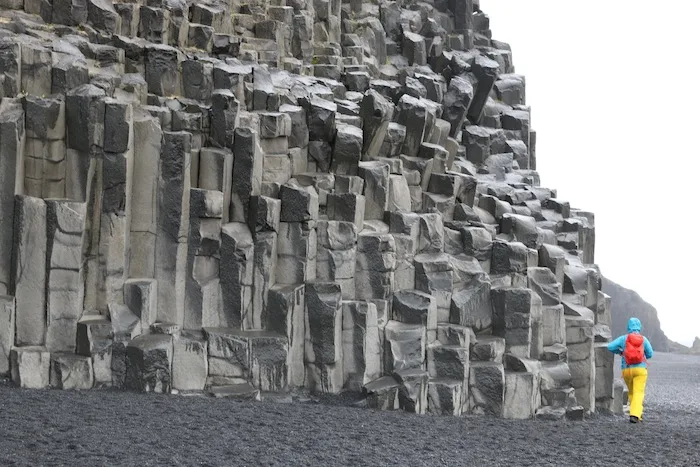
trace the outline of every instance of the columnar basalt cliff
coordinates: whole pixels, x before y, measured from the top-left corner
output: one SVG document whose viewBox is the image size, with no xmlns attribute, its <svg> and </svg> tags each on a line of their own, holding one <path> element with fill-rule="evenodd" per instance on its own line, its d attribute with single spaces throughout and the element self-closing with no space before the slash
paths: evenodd
<svg viewBox="0 0 700 467">
<path fill-rule="evenodd" d="M 594 263 L 594 216 L 558 199 L 554 190 L 540 186 L 524 76 L 515 74 L 509 45 L 492 39 L 488 19 L 476 1 L 210 0 L 206 1 L 0 0 L 0 353 L 0 370 L 23 387 L 89 388 L 109 386 L 141 391 L 191 393 L 258 399 L 268 393 L 301 389 L 329 393 L 361 389 L 371 407 L 443 414 L 490 414 L 512 418 L 581 416 L 588 411 L 613 409 L 612 355 L 605 351 L 611 318 L 609 297 L 600 292 L 600 275 Z"/>
</svg>

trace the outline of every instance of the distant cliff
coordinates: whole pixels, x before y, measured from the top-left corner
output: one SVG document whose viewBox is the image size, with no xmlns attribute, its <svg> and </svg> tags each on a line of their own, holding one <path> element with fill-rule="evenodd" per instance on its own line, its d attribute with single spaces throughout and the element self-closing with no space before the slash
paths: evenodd
<svg viewBox="0 0 700 467">
<path fill-rule="evenodd" d="M 669 340 L 662 330 L 655 307 L 644 300 L 637 292 L 623 287 L 609 279 L 603 278 L 603 291 L 612 297 L 612 334 L 616 336 L 626 333 L 626 327 L 628 319 L 633 316 L 639 318 L 643 325 L 643 333 L 650 341 L 655 350 L 663 352 L 678 351 L 685 347 Z"/>
</svg>

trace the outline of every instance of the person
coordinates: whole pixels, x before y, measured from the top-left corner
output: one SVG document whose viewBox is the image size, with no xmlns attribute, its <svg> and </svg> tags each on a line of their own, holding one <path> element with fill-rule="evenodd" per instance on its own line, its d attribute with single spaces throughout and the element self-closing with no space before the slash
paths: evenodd
<svg viewBox="0 0 700 467">
<path fill-rule="evenodd" d="M 628 333 L 617 338 L 608 344 L 608 350 L 621 356 L 622 376 L 629 390 L 630 418 L 630 423 L 637 423 L 642 422 L 643 404 L 648 373 L 647 360 L 653 357 L 653 349 L 647 338 L 641 335 L 642 325 L 638 318 L 633 317 L 629 319 L 627 327 Z"/>
</svg>

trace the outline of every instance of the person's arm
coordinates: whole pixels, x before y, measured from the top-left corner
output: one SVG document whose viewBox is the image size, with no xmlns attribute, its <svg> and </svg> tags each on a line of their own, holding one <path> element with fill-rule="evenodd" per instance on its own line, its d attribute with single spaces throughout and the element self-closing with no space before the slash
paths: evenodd
<svg viewBox="0 0 700 467">
<path fill-rule="evenodd" d="M 648 359 L 652 358 L 654 352 L 652 347 L 648 339 L 645 336 L 644 341 L 644 351 L 646 359 Z"/>
<path fill-rule="evenodd" d="M 610 342 L 608 345 L 608 350 L 614 353 L 615 354 L 619 354 L 620 356 L 623 352 L 625 340 L 626 336 L 623 335 Z"/>
</svg>

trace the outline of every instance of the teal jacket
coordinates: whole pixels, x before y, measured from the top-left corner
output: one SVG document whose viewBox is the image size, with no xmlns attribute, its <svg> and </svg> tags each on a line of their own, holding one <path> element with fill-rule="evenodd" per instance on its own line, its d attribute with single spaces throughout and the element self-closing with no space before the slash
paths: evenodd
<svg viewBox="0 0 700 467">
<path fill-rule="evenodd" d="M 608 344 L 608 350 L 616 354 L 622 355 L 624 351 L 628 334 L 626 334 L 617 338 Z M 642 328 L 640 320 L 634 317 L 629 319 L 627 329 L 628 327 L 628 333 L 640 333 Z M 645 336 L 644 339 L 644 353 L 647 360 L 653 357 L 653 350 L 651 344 Z M 630 368 L 637 368 L 635 367 L 647 368 L 647 362 L 643 362 L 638 364 L 629 365 Z M 623 355 L 621 358 L 621 363 L 622 369 L 628 368 Z"/>
</svg>

